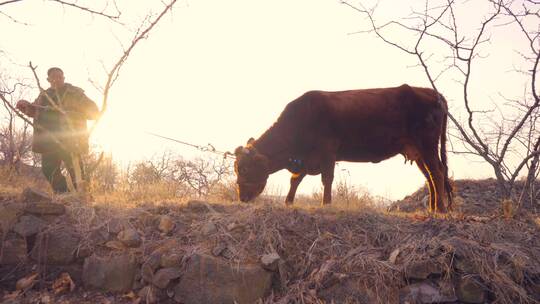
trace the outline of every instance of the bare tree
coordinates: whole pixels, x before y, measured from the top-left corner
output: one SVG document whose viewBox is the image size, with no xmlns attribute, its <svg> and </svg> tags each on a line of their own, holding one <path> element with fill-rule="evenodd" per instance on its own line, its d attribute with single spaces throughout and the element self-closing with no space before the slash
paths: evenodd
<svg viewBox="0 0 540 304">
<path fill-rule="evenodd" d="M 153 165 L 151 161 L 143 161 L 135 164 L 132 170 L 129 175 L 129 181 L 131 185 L 138 186 L 142 186 L 155 184 L 162 181 L 162 177 Z"/>
<path fill-rule="evenodd" d="M 213 157 L 203 158 L 199 157 L 191 160 L 178 159 L 172 164 L 169 178 L 179 183 L 183 183 L 189 186 L 199 196 L 207 196 L 212 190 L 216 186 L 221 183 L 226 183 L 228 178 L 232 177 L 232 167 L 230 161 L 224 158 L 218 157 Z"/>
<path fill-rule="evenodd" d="M 23 121 L 22 123 L 16 119 L 17 115 L 12 109 L 12 108 L 3 103 L 5 110 L 5 120 L 0 127 L 0 153 L 3 163 L 15 169 L 22 163 L 29 162 L 32 158 L 31 144 L 32 138 L 29 128 L 29 124 Z M 5 74 L 0 72 L 0 93 L 8 98 L 6 102 L 11 105 L 18 99 L 16 94 L 21 92 L 17 90 L 17 87 L 25 87 L 25 84 L 19 81 L 12 81 Z"/>
<path fill-rule="evenodd" d="M 375 8 L 368 9 L 361 3 L 357 5 L 345 1 L 341 2 L 366 16 L 369 28 L 359 33 L 372 33 L 389 45 L 415 58 L 434 89 L 450 85 L 441 79 L 448 74 L 458 83 L 460 94 L 452 99 L 460 101 L 464 117 L 451 113 L 447 113 L 455 128 L 453 136 L 463 143 L 462 148 L 454 148 L 454 153 L 473 155 L 480 157 L 490 165 L 498 182 L 498 187 L 503 197 L 508 198 L 515 196 L 515 186 L 519 176 L 526 176 L 527 189 L 532 189 L 538 174 L 538 161 L 540 154 L 540 131 L 537 125 L 540 103 L 536 79 L 540 58 L 540 27 L 538 27 L 540 16 L 540 5 L 534 1 L 484 0 L 487 12 L 478 11 L 479 16 L 471 17 L 469 12 L 468 19 L 478 20 L 476 28 L 469 28 L 460 14 L 464 6 L 473 3 L 468 1 L 443 0 L 435 4 L 431 1 L 426 1 L 422 10 L 413 10 L 411 14 L 398 20 L 378 21 Z M 502 28 L 512 32 L 527 46 L 516 50 L 522 58 L 522 64 L 516 69 L 526 78 L 522 82 L 511 85 L 522 87 L 525 97 L 521 99 L 506 98 L 501 93 L 499 102 L 495 104 L 493 109 L 483 107 L 471 91 L 483 85 L 474 76 L 481 61 L 489 54 L 491 42 Z M 399 32 L 399 37 L 391 35 Z"/>
<path fill-rule="evenodd" d="M 156 156 L 151 159 L 142 161 L 134 164 L 133 169 L 129 170 L 129 182 L 134 185 L 149 185 L 170 180 L 175 180 L 171 177 L 174 170 L 173 165 L 176 161 L 177 156 L 175 156 L 171 151 L 166 151 L 158 156 Z"/>
<path fill-rule="evenodd" d="M 191 190 L 190 192 L 200 197 L 208 196 L 216 187 L 223 186 L 229 189 L 228 184 L 232 177 L 232 165 L 229 160 L 221 157 L 200 157 L 187 160 L 168 151 L 157 157 L 137 163 L 129 170 L 129 182 L 132 187 L 142 187 L 150 185 L 161 184 L 177 185 Z"/>
</svg>

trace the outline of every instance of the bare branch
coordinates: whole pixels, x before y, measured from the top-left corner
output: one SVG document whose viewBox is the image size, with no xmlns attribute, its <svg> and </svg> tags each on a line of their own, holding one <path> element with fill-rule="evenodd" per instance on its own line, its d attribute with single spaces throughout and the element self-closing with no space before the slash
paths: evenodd
<svg viewBox="0 0 540 304">
<path fill-rule="evenodd" d="M 372 29 L 371 28 L 370 32 L 374 32 L 379 38 L 388 44 L 389 44 L 405 52 L 410 54 L 414 54 L 414 52 L 403 47 L 396 43 L 392 42 L 388 40 L 383 36 L 381 34 L 379 30 L 379 27 L 377 27 L 371 13 L 361 5 L 363 7 L 359 8 L 351 4 L 346 1 L 341 1 L 341 3 L 346 5 L 359 12 L 366 14 L 366 15 L 370 21 Z"/>
<path fill-rule="evenodd" d="M 95 10 L 88 7 L 83 6 L 79 5 L 76 3 L 69 2 L 61 0 L 48 0 L 50 1 L 58 3 L 62 5 L 68 6 L 84 11 L 93 15 L 98 15 L 112 20 L 116 20 L 120 17 L 121 13 L 118 9 L 116 9 L 117 11 L 115 15 L 106 13 L 105 12 L 104 10 L 100 11 Z M 115 6 L 116 8 L 116 3 Z"/>
<path fill-rule="evenodd" d="M 14 113 L 23 120 L 30 125 L 34 126 L 32 122 L 28 119 L 19 111 L 5 98 L 4 94 L 0 93 L 0 98 L 6 107 L 7 107 Z"/>
<path fill-rule="evenodd" d="M 9 4 L 11 3 L 20 2 L 23 0 L 10 0 L 6 1 L 0 2 L 0 6 Z"/>
<path fill-rule="evenodd" d="M 506 142 L 500 154 L 500 162 L 503 159 L 512 139 L 523 126 L 524 124 L 529 118 L 531 114 L 534 110 L 540 106 L 540 99 L 537 94 L 536 89 L 536 71 L 538 70 L 538 66 L 540 61 L 540 52 L 539 52 L 533 65 L 531 77 L 532 93 L 535 99 L 534 104 L 528 108 L 528 110 L 522 118 L 514 128 L 508 137 Z"/>
<path fill-rule="evenodd" d="M 133 39 L 131 44 L 124 52 L 120 58 L 109 72 L 108 76 L 103 92 L 103 98 L 101 110 L 101 115 L 105 112 L 107 108 L 108 100 L 109 93 L 112 86 L 119 75 L 120 70 L 139 41 L 146 38 L 150 32 L 167 12 L 172 9 L 177 0 L 173 0 L 168 4 L 167 4 L 160 14 L 142 31 L 138 31 Z M 95 128 L 99 122 L 100 118 L 98 118 L 93 125 L 91 131 L 90 129 L 89 134 L 92 133 Z"/>
</svg>

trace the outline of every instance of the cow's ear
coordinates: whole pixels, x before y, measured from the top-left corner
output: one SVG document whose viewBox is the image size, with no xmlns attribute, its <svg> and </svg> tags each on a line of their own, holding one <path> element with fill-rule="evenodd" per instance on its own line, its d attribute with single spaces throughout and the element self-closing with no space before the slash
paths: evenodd
<svg viewBox="0 0 540 304">
<path fill-rule="evenodd" d="M 238 157 L 241 155 L 250 155 L 252 154 L 250 148 L 242 147 L 244 146 L 240 146 L 236 148 L 234 154 L 235 152 L 235 156 Z"/>
<path fill-rule="evenodd" d="M 235 149 L 234 153 L 236 157 L 237 156 L 238 157 L 243 151 L 244 147 L 240 146 L 239 146 Z"/>
<path fill-rule="evenodd" d="M 253 145 L 253 144 L 255 141 L 256 140 L 252 137 L 248 139 L 250 140 L 247 141 L 247 145 Z"/>
</svg>

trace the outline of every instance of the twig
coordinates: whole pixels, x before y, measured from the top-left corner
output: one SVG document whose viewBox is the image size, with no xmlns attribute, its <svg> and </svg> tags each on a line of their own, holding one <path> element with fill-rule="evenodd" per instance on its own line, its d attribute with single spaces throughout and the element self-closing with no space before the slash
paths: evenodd
<svg viewBox="0 0 540 304">
<path fill-rule="evenodd" d="M 48 0 L 50 1 L 58 3 L 62 5 L 70 6 L 71 7 L 84 11 L 93 15 L 98 15 L 112 20 L 116 20 L 120 17 L 121 13 L 117 8 L 117 14 L 115 15 L 108 14 L 103 11 L 99 11 L 92 9 L 91 8 L 79 5 L 77 3 L 73 3 L 60 0 Z M 115 2 L 115 6 L 116 8 L 116 4 Z"/>
</svg>

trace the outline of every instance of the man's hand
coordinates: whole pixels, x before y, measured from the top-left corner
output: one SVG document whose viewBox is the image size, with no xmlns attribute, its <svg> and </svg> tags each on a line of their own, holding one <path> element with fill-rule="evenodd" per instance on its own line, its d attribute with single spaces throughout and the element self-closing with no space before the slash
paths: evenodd
<svg viewBox="0 0 540 304">
<path fill-rule="evenodd" d="M 31 103 L 26 100 L 22 99 L 17 102 L 16 107 L 17 109 L 24 113 L 26 112 L 30 105 L 30 104 Z"/>
<path fill-rule="evenodd" d="M 22 99 L 17 102 L 16 107 L 17 109 L 26 115 L 30 117 L 34 117 L 36 114 L 36 112 L 35 107 L 32 106 L 34 105 L 26 100 Z"/>
</svg>

